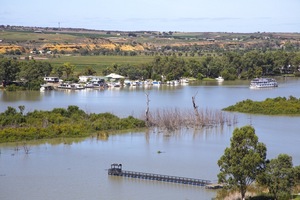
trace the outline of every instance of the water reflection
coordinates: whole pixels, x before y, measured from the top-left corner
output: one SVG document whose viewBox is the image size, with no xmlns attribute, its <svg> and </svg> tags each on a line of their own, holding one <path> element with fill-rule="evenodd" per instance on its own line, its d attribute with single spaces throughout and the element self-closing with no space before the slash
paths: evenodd
<svg viewBox="0 0 300 200">
<path fill-rule="evenodd" d="M 1 91 L 1 101 L 6 102 L 14 102 L 31 101 L 40 101 L 42 99 L 39 91 L 12 91 L 14 92 L 6 91 Z"/>
</svg>

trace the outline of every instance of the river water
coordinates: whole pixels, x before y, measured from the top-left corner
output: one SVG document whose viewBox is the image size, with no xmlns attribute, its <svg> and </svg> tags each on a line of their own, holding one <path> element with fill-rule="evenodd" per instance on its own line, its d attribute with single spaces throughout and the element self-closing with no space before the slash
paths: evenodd
<svg viewBox="0 0 300 200">
<path fill-rule="evenodd" d="M 81 199 L 94 200 L 107 200 L 198 199 L 211 199 L 216 195 L 215 191 L 205 189 L 201 187 L 117 177 L 109 177 L 106 172 L 111 163 L 122 163 L 125 170 L 129 170 L 204 179 L 216 181 L 219 170 L 216 162 L 224 152 L 225 148 L 229 146 L 230 138 L 235 127 L 239 127 L 251 124 L 255 129 L 260 141 L 266 144 L 268 150 L 267 157 L 272 158 L 283 152 L 292 156 L 294 165 L 300 165 L 300 131 L 300 117 L 286 116 L 269 116 L 228 113 L 237 116 L 238 121 L 236 125 L 211 128 L 205 128 L 200 130 L 184 129 L 172 133 L 160 132 L 154 130 L 123 133 L 116 133 L 105 139 L 87 138 L 73 140 L 69 139 L 60 139 L 35 142 L 4 144 L 0 144 L 0 200 L 7 200 L 50 200 Z M 246 99 L 259 100 L 281 96 L 287 97 L 292 96 L 300 98 L 300 79 L 294 78 L 280 78 L 278 88 L 254 90 L 249 89 L 249 81 L 224 82 L 220 84 L 214 81 L 191 84 L 183 86 L 165 86 L 145 88 L 126 88 L 99 90 L 33 92 L 10 92 L 0 91 L 0 112 L 6 111 L 8 105 L 16 108 L 20 105 L 25 105 L 25 111 L 42 110 L 49 110 L 59 107 L 65 108 L 69 105 L 76 105 L 85 111 L 91 113 L 110 112 L 121 117 L 133 116 L 140 117 L 144 113 L 146 106 L 146 94 L 149 94 L 150 104 L 150 110 L 175 108 L 182 109 L 192 109 L 192 96 L 196 96 L 196 102 L 199 108 L 218 110 Z M 24 147 L 29 148 L 29 154 L 25 154 Z M 164 152 L 159 154 L 158 150 Z"/>
</svg>

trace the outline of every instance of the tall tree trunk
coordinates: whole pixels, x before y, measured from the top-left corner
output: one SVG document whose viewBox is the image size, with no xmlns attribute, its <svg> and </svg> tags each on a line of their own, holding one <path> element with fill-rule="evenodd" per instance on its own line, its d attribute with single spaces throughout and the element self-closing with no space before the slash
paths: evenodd
<svg viewBox="0 0 300 200">
<path fill-rule="evenodd" d="M 241 185 L 240 187 L 241 197 L 242 195 L 242 200 L 245 200 L 246 188 L 245 186 Z"/>
<path fill-rule="evenodd" d="M 149 98 L 149 94 L 147 93 L 145 93 L 145 94 L 147 98 L 147 102 L 146 100 L 147 105 L 145 113 L 145 117 L 147 119 L 145 119 L 147 127 L 148 126 L 150 126 L 150 122 L 149 111 L 149 102 L 150 102 Z"/>
</svg>

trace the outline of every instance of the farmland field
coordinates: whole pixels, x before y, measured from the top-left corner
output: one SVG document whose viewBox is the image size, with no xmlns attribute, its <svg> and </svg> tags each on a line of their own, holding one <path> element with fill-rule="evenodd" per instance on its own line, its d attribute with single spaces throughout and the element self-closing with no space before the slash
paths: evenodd
<svg viewBox="0 0 300 200">
<path fill-rule="evenodd" d="M 137 66 L 142 64 L 147 63 L 152 61 L 154 57 L 152 56 L 60 56 L 60 57 L 48 59 L 49 60 L 44 60 L 50 62 L 53 66 L 57 66 L 62 65 L 67 62 L 68 62 L 76 66 L 75 72 L 79 72 L 83 70 L 85 66 L 86 67 L 89 66 L 94 68 L 99 76 L 102 72 L 102 70 L 115 64 L 123 65 L 127 64 Z"/>
</svg>

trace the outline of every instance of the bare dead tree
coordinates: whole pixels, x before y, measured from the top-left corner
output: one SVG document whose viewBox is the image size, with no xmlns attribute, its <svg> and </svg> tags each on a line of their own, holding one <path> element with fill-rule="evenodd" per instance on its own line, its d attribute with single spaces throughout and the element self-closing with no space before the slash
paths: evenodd
<svg viewBox="0 0 300 200">
<path fill-rule="evenodd" d="M 19 145 L 17 142 L 16 145 L 14 149 L 14 151 L 19 151 L 20 150 Z"/>
<path fill-rule="evenodd" d="M 158 131 L 162 130 L 166 130 L 170 132 L 177 130 L 183 127 L 189 128 L 192 127 L 201 127 L 199 128 L 207 127 L 211 127 L 222 126 L 226 123 L 229 126 L 233 124 L 237 123 L 237 118 L 229 116 L 221 111 L 208 109 L 198 109 L 198 106 L 196 104 L 196 97 L 197 93 L 192 97 L 192 101 L 193 109 L 181 111 L 181 110 L 177 108 L 169 109 L 158 109 L 155 111 L 150 113 L 149 108 L 149 102 L 150 102 L 148 93 L 146 93 L 147 101 L 146 100 L 147 106 L 145 113 L 145 122 L 148 127 L 154 127 L 158 128 Z"/>
<path fill-rule="evenodd" d="M 147 127 L 148 126 L 150 126 L 150 118 L 149 114 L 150 116 L 149 109 L 149 101 L 150 103 L 149 97 L 149 93 L 145 93 L 147 99 L 146 104 L 147 105 L 145 113 L 145 117 L 147 119 L 145 119 Z"/>
<path fill-rule="evenodd" d="M 229 115 L 218 110 L 204 109 L 197 109 L 197 118 L 194 110 L 185 110 L 181 111 L 181 110 L 177 108 L 172 108 L 174 109 L 168 108 L 170 109 L 157 109 L 150 118 L 149 124 L 158 128 L 162 128 L 171 132 L 179 129 L 183 127 L 189 128 L 192 127 L 201 127 L 199 128 L 207 127 L 211 127 L 222 126 L 225 124 L 229 126 L 237 123 L 237 117 Z"/>
<path fill-rule="evenodd" d="M 198 92 L 193 96 L 192 95 L 192 100 L 195 116 L 196 116 L 197 124 L 200 124 L 201 119 L 200 116 L 198 109 L 198 107 L 195 102 L 195 99 Z"/>
<path fill-rule="evenodd" d="M 24 142 L 23 147 L 25 154 L 29 154 L 30 150 L 30 147 L 25 143 Z"/>
</svg>

